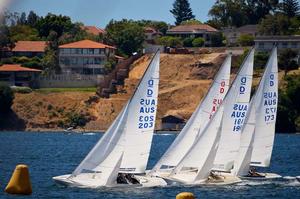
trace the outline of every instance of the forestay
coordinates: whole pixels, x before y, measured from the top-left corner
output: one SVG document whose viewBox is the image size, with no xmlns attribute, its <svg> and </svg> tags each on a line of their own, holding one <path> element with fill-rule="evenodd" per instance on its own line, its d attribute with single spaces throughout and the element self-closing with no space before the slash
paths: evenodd
<svg viewBox="0 0 300 199">
<path fill-rule="evenodd" d="M 225 171 L 230 171 L 233 167 L 235 158 L 236 158 L 240 145 L 240 137 L 241 131 L 245 118 L 248 108 L 250 98 L 252 81 L 253 71 L 254 53 L 254 49 L 252 49 L 244 61 L 238 74 L 229 91 L 230 92 L 224 101 L 224 110 L 223 119 L 221 125 L 221 136 L 219 145 L 214 164 L 214 170 Z"/>
<path fill-rule="evenodd" d="M 277 52 L 277 48 L 274 48 L 266 66 L 265 72 L 263 76 L 260 84 L 257 90 L 257 94 L 255 103 L 256 105 L 256 122 L 254 138 L 253 149 L 251 160 L 251 165 L 256 166 L 264 167 L 268 167 L 270 163 L 272 153 L 273 145 L 275 134 L 275 125 L 277 112 L 278 96 L 278 73 Z"/>
<path fill-rule="evenodd" d="M 206 126 L 212 116 L 216 111 L 218 107 L 222 102 L 228 90 L 229 85 L 231 62 L 231 54 L 229 54 L 223 63 L 218 72 L 215 76 L 214 80 L 207 94 L 203 99 L 194 112 L 189 120 L 175 140 L 154 167 L 150 173 L 150 174 L 155 172 L 161 169 L 168 169 L 173 168 L 177 165 L 187 152 L 195 141 L 196 137 L 201 135 L 205 126 Z"/>
<path fill-rule="evenodd" d="M 130 100 L 126 104 L 113 123 L 102 137 L 71 175 L 70 178 L 75 178 L 82 173 L 92 173 L 100 175 L 99 186 L 109 185 L 115 181 L 118 171 L 129 171 L 135 173 L 143 173 L 146 167 L 150 150 L 155 123 L 156 110 L 157 106 L 158 85 L 159 81 L 159 52 L 157 52 L 145 72 L 138 86 Z"/>
</svg>

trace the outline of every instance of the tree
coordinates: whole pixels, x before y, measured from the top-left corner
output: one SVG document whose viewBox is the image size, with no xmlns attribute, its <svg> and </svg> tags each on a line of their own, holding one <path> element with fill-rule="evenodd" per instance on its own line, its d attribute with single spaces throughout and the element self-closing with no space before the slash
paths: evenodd
<svg viewBox="0 0 300 199">
<path fill-rule="evenodd" d="M 291 33 L 291 30 L 289 29 L 290 25 L 290 22 L 288 17 L 282 14 L 277 14 L 273 15 L 267 15 L 260 23 L 258 28 L 261 35 L 287 35 Z"/>
<path fill-rule="evenodd" d="M 49 42 L 47 47 L 45 51 L 45 54 L 42 59 L 42 64 L 45 73 L 51 73 L 55 72 L 58 73 L 60 72 L 60 68 L 58 62 L 58 36 L 56 32 L 55 31 L 51 31 L 47 39 Z"/>
<path fill-rule="evenodd" d="M 222 42 L 226 39 L 225 38 L 221 32 L 217 32 L 219 33 L 212 34 L 210 39 L 211 41 L 211 46 L 213 47 L 217 47 L 224 46 L 224 42 Z"/>
<path fill-rule="evenodd" d="M 39 21 L 38 19 L 37 25 L 36 25 L 39 32 L 39 35 L 42 37 L 48 37 L 48 36 L 51 31 L 55 31 L 59 37 L 65 32 L 69 32 L 75 26 L 73 25 L 71 20 L 70 17 L 67 16 L 57 15 L 49 13 L 44 18 L 42 17 Z"/>
<path fill-rule="evenodd" d="M 293 70 L 298 69 L 299 65 L 297 63 L 295 59 L 297 58 L 297 52 L 294 51 L 290 49 L 286 49 L 282 51 L 279 56 L 278 66 L 279 68 L 284 70 L 286 75 L 289 70 Z"/>
<path fill-rule="evenodd" d="M 169 47 L 181 47 L 183 46 L 183 42 L 182 44 L 181 38 L 177 37 L 168 36 L 164 36 L 159 38 L 156 40 L 156 43 Z"/>
<path fill-rule="evenodd" d="M 106 34 L 104 38 L 105 42 L 111 45 L 116 45 L 118 48 L 120 54 L 124 54 L 128 56 L 132 55 L 133 52 L 137 52 L 141 50 L 145 38 L 143 26 L 142 28 L 138 23 L 131 20 L 128 20 L 124 19 L 120 21 L 117 21 L 111 20 L 107 26 L 106 29 Z"/>
<path fill-rule="evenodd" d="M 27 17 L 27 24 L 32 27 L 35 27 L 39 19 L 39 18 L 34 11 L 30 11 Z"/>
<path fill-rule="evenodd" d="M 238 39 L 239 40 L 237 40 L 240 45 L 243 46 L 250 46 L 254 45 L 254 36 L 249 34 L 241 34 Z"/>
<path fill-rule="evenodd" d="M 286 15 L 286 16 L 291 18 L 299 15 L 300 8 L 298 0 L 283 0 L 283 2 L 281 4 L 280 9 L 282 12 L 282 13 Z"/>
<path fill-rule="evenodd" d="M 173 9 L 169 11 L 172 13 L 176 20 L 175 24 L 178 25 L 182 23 L 184 21 L 190 20 L 195 18 L 195 17 L 192 12 L 192 8 L 191 10 L 190 5 L 188 1 L 189 0 L 175 0 L 175 2 L 173 4 Z"/>
<path fill-rule="evenodd" d="M 202 47 L 204 45 L 205 41 L 203 38 L 199 37 L 200 38 L 195 38 L 192 43 L 194 47 Z"/>
<path fill-rule="evenodd" d="M 9 28 L 5 25 L 0 25 L 0 49 L 4 48 L 2 47 L 7 47 L 12 46 L 12 42 L 10 36 Z"/>
<path fill-rule="evenodd" d="M 191 42 L 193 42 L 193 38 L 189 37 L 188 37 L 184 39 L 183 42 L 183 46 L 186 47 L 193 47 L 193 43 Z"/>
<path fill-rule="evenodd" d="M 0 85 L 0 105 L 1 103 L 0 109 L 0 113 L 7 113 L 10 109 L 11 111 L 11 107 L 13 103 L 14 95 L 13 91 L 12 90 L 9 86 L 1 84 Z"/>
<path fill-rule="evenodd" d="M 18 20 L 17 24 L 20 25 L 26 25 L 27 24 L 26 13 L 24 12 L 22 12 L 21 15 Z"/>
<path fill-rule="evenodd" d="M 277 8 L 278 4 L 278 0 L 262 0 L 264 1 L 258 0 L 219 0 L 215 2 L 215 3 L 209 11 L 209 15 L 213 19 L 209 20 L 209 24 L 213 24 L 213 26 L 217 28 L 224 27 L 232 26 L 239 27 L 243 25 L 250 24 L 256 24 L 263 18 L 267 15 L 273 13 Z"/>
<path fill-rule="evenodd" d="M 37 30 L 36 29 L 31 27 L 27 25 L 15 25 L 17 26 L 12 26 L 10 29 L 10 37 L 12 41 L 29 40 L 33 41 L 34 40 L 41 40 L 41 39 Z"/>
<path fill-rule="evenodd" d="M 140 20 L 136 21 L 140 26 L 145 27 L 151 27 L 160 32 L 164 34 L 166 34 L 166 32 L 168 29 L 168 24 L 165 22 L 161 21 L 145 20 Z"/>
<path fill-rule="evenodd" d="M 195 25 L 204 24 L 200 21 L 195 19 L 190 19 L 192 20 L 188 20 L 181 22 L 180 26 L 181 25 Z"/>
</svg>

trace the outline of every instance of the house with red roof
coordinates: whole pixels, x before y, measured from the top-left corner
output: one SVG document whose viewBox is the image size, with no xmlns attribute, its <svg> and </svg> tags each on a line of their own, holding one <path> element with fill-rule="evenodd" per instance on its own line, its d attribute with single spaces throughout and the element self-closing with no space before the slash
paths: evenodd
<svg viewBox="0 0 300 199">
<path fill-rule="evenodd" d="M 102 29 L 95 26 L 82 26 L 81 28 L 87 32 L 96 36 L 97 36 L 101 35 L 105 33 L 105 30 Z"/>
<path fill-rule="evenodd" d="M 197 24 L 195 25 L 182 25 L 176 26 L 168 30 L 167 30 L 166 34 L 170 36 L 172 36 L 184 38 L 188 38 L 188 37 L 192 38 L 196 38 L 200 37 L 204 39 L 205 43 L 205 46 L 210 46 L 211 42 L 211 36 L 212 34 L 216 34 L 218 31 L 218 30 L 206 24 Z"/>
<path fill-rule="evenodd" d="M 7 84 L 11 86 L 22 86 L 31 87 L 33 88 L 38 87 L 38 78 L 40 74 L 42 71 L 41 70 L 24 67 L 18 64 L 7 64 L 0 66 L 0 82 L 6 83 Z"/>
<path fill-rule="evenodd" d="M 79 41 L 62 45 L 59 46 L 59 64 L 63 74 L 77 74 L 96 75 L 105 73 L 104 67 L 109 58 L 115 56 L 115 52 L 116 48 L 105 44 L 89 40 L 83 40 Z"/>
<path fill-rule="evenodd" d="M 18 41 L 15 43 L 15 47 L 12 50 L 13 57 L 14 56 L 21 56 L 32 57 L 37 56 L 42 57 L 45 52 L 47 46 L 47 42 L 45 41 Z"/>
</svg>

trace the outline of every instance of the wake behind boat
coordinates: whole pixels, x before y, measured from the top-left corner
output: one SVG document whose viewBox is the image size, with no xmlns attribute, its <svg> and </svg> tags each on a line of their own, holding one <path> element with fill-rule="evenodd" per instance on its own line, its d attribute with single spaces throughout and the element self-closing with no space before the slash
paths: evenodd
<svg viewBox="0 0 300 199">
<path fill-rule="evenodd" d="M 160 53 L 158 51 L 152 59 L 134 93 L 107 131 L 76 169 L 70 174 L 54 177 L 52 179 L 59 183 L 73 186 L 89 188 L 98 188 L 104 186 L 110 187 L 121 186 L 139 186 L 143 187 L 160 186 L 166 185 L 166 183 L 162 178 L 141 176 L 145 171 L 149 156 L 152 140 L 155 122 L 157 107 L 157 98 L 158 94 Z"/>
</svg>

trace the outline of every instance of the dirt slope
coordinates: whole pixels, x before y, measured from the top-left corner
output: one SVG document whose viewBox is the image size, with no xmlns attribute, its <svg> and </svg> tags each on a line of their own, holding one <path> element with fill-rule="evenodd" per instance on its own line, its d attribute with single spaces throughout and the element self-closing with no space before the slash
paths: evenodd
<svg viewBox="0 0 300 199">
<path fill-rule="evenodd" d="M 160 80 L 158 106 L 158 111 L 156 127 L 159 128 L 160 124 L 160 119 L 167 114 L 177 114 L 182 116 L 187 119 L 188 119 L 207 90 L 210 84 L 212 77 L 222 61 L 224 60 L 224 55 L 217 53 L 211 53 L 213 54 L 201 55 L 177 55 L 161 54 L 160 72 Z M 124 87 L 119 88 L 120 93 L 112 95 L 110 99 L 102 99 L 96 104 L 94 106 L 92 114 L 96 120 L 87 124 L 86 128 L 91 129 L 99 129 L 107 128 L 110 123 L 111 123 L 126 101 L 131 95 L 134 89 L 145 70 L 151 58 L 151 55 L 146 55 L 137 60 L 133 65 L 128 78 L 125 81 Z M 200 68 L 191 66 L 198 61 L 205 62 L 212 62 L 213 65 L 208 67 L 200 67 Z M 205 77 L 200 76 L 199 74 L 205 74 Z"/>
</svg>

